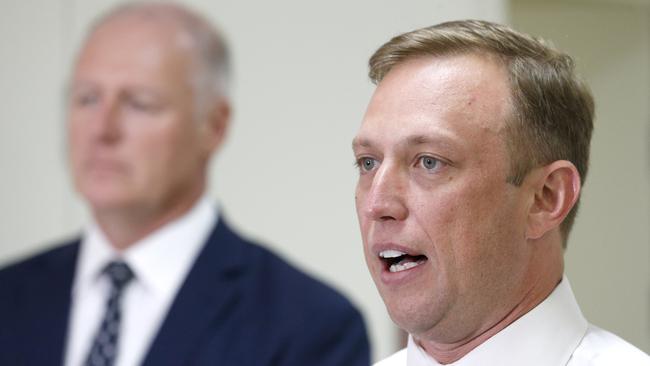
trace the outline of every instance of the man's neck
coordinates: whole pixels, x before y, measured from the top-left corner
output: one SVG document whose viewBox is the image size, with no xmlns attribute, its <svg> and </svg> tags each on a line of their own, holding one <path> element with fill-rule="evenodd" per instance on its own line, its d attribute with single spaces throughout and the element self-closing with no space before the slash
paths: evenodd
<svg viewBox="0 0 650 366">
<path fill-rule="evenodd" d="M 133 245 L 169 223 L 181 217 L 191 210 L 194 206 L 201 198 L 203 193 L 200 192 L 184 200 L 176 202 L 168 207 L 151 209 L 131 209 L 116 210 L 108 212 L 93 212 L 94 218 L 109 242 L 113 247 L 119 251 L 124 251 Z"/>
<path fill-rule="evenodd" d="M 477 335 L 473 335 L 454 343 L 440 343 L 421 340 L 414 337 L 417 344 L 421 347 L 441 364 L 448 364 L 456 361 L 460 359 L 477 347 L 501 331 L 509 325 L 534 308 L 546 298 L 553 290 L 554 287 L 542 291 L 534 296 L 528 297 L 518 304 L 498 322 Z"/>
<path fill-rule="evenodd" d="M 526 290 L 522 291 L 518 301 L 514 304 L 494 321 L 485 325 L 476 327 L 476 331 L 454 342 L 439 342 L 429 337 L 418 337 L 414 335 L 415 342 L 441 364 L 447 364 L 457 361 L 479 346 L 543 302 L 553 291 L 561 281 L 564 267 L 560 245 L 547 247 L 549 251 L 557 251 L 557 253 L 547 253 L 539 258 L 532 267 L 536 269 L 528 272 L 522 283 L 527 284 Z"/>
</svg>

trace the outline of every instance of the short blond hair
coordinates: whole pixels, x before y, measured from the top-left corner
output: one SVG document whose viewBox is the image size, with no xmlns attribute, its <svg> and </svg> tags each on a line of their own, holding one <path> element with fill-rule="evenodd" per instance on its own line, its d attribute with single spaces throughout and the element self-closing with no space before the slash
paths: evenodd
<svg viewBox="0 0 650 366">
<path fill-rule="evenodd" d="M 377 85 L 395 65 L 417 57 L 473 54 L 494 56 L 504 67 L 508 73 L 514 112 L 506 127 L 506 142 L 510 157 L 510 173 L 506 181 L 519 186 L 525 177 L 533 168 L 545 165 L 557 160 L 567 160 L 575 164 L 584 185 L 588 168 L 590 142 L 593 128 L 594 106 L 592 94 L 584 82 L 577 77 L 572 58 L 558 50 L 544 40 L 521 33 L 501 24 L 477 20 L 463 20 L 442 23 L 396 36 L 379 48 L 369 60 L 369 77 Z M 565 246 L 578 209 L 578 201 L 561 225 Z"/>
</svg>

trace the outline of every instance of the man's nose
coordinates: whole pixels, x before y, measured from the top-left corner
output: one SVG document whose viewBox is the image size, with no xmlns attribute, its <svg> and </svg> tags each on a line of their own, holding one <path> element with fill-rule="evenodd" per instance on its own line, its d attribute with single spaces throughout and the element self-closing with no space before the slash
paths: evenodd
<svg viewBox="0 0 650 366">
<path fill-rule="evenodd" d="M 120 104 L 118 99 L 112 99 L 106 101 L 101 107 L 95 117 L 94 126 L 94 134 L 96 139 L 104 143 L 113 143 L 121 138 L 122 130 L 120 112 Z"/>
<path fill-rule="evenodd" d="M 406 197 L 408 186 L 408 177 L 397 166 L 383 165 L 379 169 L 375 175 L 368 195 L 366 213 L 370 219 L 377 221 L 390 221 L 392 220 L 401 221 L 406 219 L 408 215 L 408 208 L 406 202 Z"/>
</svg>

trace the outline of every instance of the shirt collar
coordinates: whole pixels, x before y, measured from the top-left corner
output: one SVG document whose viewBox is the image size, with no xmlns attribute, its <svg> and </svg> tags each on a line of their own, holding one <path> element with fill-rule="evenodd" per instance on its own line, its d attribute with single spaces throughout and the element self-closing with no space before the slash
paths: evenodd
<svg viewBox="0 0 650 366">
<path fill-rule="evenodd" d="M 126 250 L 120 253 L 112 247 L 104 234 L 95 222 L 91 222 L 85 230 L 81 245 L 77 274 L 75 279 L 74 292 L 79 291 L 94 285 L 100 276 L 103 269 L 111 261 L 117 259 L 124 260 L 131 268 L 135 275 L 135 280 L 147 290 L 163 296 L 168 296 L 177 290 L 186 276 L 218 219 L 217 211 L 205 195 L 184 215 L 159 229 L 134 244 Z"/>
<path fill-rule="evenodd" d="M 459 360 L 449 365 L 458 366 L 481 365 L 501 365 L 506 366 L 513 365 L 565 365 L 587 331 L 588 324 L 581 312 L 572 291 L 568 280 L 565 276 L 555 289 L 543 302 L 492 337 L 483 343 Z M 409 337 L 407 352 L 407 366 L 421 366 L 440 365 Z"/>
</svg>

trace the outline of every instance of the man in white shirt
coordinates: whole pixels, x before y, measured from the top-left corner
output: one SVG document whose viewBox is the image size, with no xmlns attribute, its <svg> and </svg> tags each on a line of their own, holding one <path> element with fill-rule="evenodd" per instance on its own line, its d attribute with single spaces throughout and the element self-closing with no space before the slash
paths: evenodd
<svg viewBox="0 0 650 366">
<path fill-rule="evenodd" d="M 231 111 L 227 97 L 228 58 L 224 41 L 206 20 L 180 5 L 155 3 L 129 3 L 111 11 L 94 25 L 79 54 L 71 77 L 68 101 L 68 123 L 69 161 L 76 189 L 88 204 L 93 219 L 81 238 L 0 270 L 0 365 L 98 365 L 102 366 L 169 365 L 296 365 L 369 365 L 369 348 L 361 314 L 339 294 L 296 269 L 263 248 L 236 235 L 205 196 L 209 161 L 223 140 Z"/>
<path fill-rule="evenodd" d="M 356 203 L 368 268 L 394 322 L 409 333 L 408 347 L 378 364 L 383 366 L 402 365 L 650 365 L 649 357 L 617 336 L 588 324 L 578 308 L 567 279 L 563 275 L 563 251 L 577 208 L 581 187 L 587 172 L 590 139 L 593 126 L 593 99 L 587 87 L 575 75 L 571 58 L 539 40 L 501 25 L 482 21 L 453 21 L 399 35 L 380 47 L 370 59 L 370 77 L 377 86 L 353 145 L 359 172 Z"/>
</svg>

